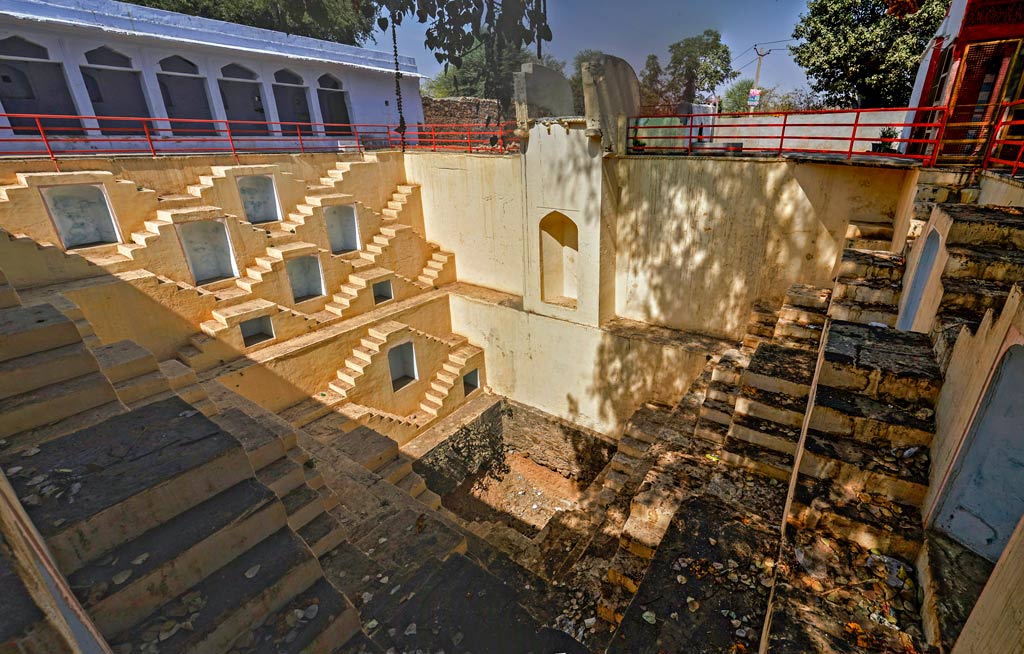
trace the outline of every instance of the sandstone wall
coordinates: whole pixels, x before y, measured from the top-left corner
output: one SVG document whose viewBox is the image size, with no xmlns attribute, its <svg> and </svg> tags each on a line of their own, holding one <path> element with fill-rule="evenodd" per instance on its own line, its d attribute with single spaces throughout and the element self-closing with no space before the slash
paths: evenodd
<svg viewBox="0 0 1024 654">
<path fill-rule="evenodd" d="M 424 96 L 422 99 L 424 115 L 424 123 L 429 124 L 482 124 L 486 123 L 497 124 L 499 115 L 499 105 L 497 100 L 471 97 L 461 97 L 433 98 Z"/>
</svg>

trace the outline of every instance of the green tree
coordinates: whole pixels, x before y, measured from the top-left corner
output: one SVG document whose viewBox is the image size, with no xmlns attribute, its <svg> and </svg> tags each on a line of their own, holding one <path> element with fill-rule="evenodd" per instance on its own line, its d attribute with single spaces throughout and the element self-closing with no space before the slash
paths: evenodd
<svg viewBox="0 0 1024 654">
<path fill-rule="evenodd" d="M 295 34 L 349 44 L 361 45 L 369 39 L 374 29 L 372 17 L 366 16 L 355 7 L 351 0 L 290 0 L 286 2 L 279 0 L 132 0 L 134 4 Z"/>
<path fill-rule="evenodd" d="M 485 49 L 481 46 L 465 55 L 459 67 L 451 66 L 424 84 L 423 91 L 425 95 L 437 98 L 463 96 L 489 98 L 487 81 L 490 71 Z M 513 73 L 519 71 L 523 63 L 539 63 L 564 73 L 565 63 L 545 54 L 540 62 L 532 51 L 522 47 L 515 50 L 506 46 L 500 55 L 498 63 L 498 93 L 510 97 L 513 91 Z"/>
<path fill-rule="evenodd" d="M 725 92 L 721 101 L 720 110 L 725 113 L 746 112 L 749 108 L 747 102 L 750 90 L 755 82 L 752 78 L 743 78 L 733 83 Z M 767 111 L 776 92 L 776 88 L 762 88 L 761 103 L 756 107 L 756 111 Z"/>
<path fill-rule="evenodd" d="M 919 11 L 901 18 L 887 13 L 888 7 L 886 0 L 809 0 L 807 13 L 802 14 L 792 36 L 802 42 L 790 48 L 797 63 L 805 69 L 813 91 L 821 95 L 828 104 L 839 107 L 880 107 L 903 106 L 909 103 L 915 74 L 925 47 L 943 19 L 951 0 L 924 0 Z"/>
<path fill-rule="evenodd" d="M 651 106 L 658 105 L 664 102 L 666 94 L 665 81 L 665 75 L 657 55 L 651 54 L 647 58 L 639 80 L 640 84 L 641 104 L 645 106 Z"/>
<path fill-rule="evenodd" d="M 736 77 L 740 74 L 732 69 L 730 48 L 722 42 L 720 32 L 709 28 L 700 35 L 684 39 L 669 46 L 669 62 L 664 71 L 668 79 L 665 85 L 666 102 L 676 102 L 681 101 L 694 102 L 699 94 L 704 95 L 713 93 L 716 87 Z"/>
<path fill-rule="evenodd" d="M 585 49 L 580 51 L 575 55 L 572 63 L 573 73 L 570 80 L 573 95 L 574 109 L 577 114 L 582 116 L 585 112 L 582 75 L 582 64 L 602 57 L 605 53 L 599 50 L 589 49 Z"/>
</svg>

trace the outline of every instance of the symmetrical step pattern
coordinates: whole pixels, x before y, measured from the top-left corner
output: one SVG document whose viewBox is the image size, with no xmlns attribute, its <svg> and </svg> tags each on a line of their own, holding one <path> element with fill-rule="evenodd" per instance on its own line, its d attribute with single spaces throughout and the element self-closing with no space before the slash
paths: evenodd
<svg viewBox="0 0 1024 654">
<path fill-rule="evenodd" d="M 787 292 L 784 303 L 778 314 L 779 318 L 774 331 L 772 342 L 781 345 L 817 351 L 819 345 L 822 329 L 826 321 L 829 302 L 832 295 L 832 290 L 800 284 L 794 284 Z"/>
</svg>

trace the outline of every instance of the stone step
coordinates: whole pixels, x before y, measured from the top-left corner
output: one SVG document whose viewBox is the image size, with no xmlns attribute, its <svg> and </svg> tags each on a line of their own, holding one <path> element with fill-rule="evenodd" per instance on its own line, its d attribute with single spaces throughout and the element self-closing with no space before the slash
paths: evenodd
<svg viewBox="0 0 1024 654">
<path fill-rule="evenodd" d="M 288 526 L 294 530 L 299 530 L 324 512 L 325 508 L 320 493 L 302 483 L 281 499 L 287 514 Z"/>
<path fill-rule="evenodd" d="M 807 397 L 795 397 L 782 393 L 773 393 L 748 386 L 744 386 L 738 398 L 733 412 L 734 416 L 746 416 L 769 420 L 791 427 L 798 427 L 802 424 L 807 405 Z"/>
<path fill-rule="evenodd" d="M 173 601 L 163 606 L 141 623 L 111 642 L 114 647 L 130 644 L 136 649 L 147 643 L 156 643 L 160 652 L 193 652 L 197 654 L 215 654 L 228 651 L 235 640 L 312 586 L 320 576 L 320 570 L 316 560 L 297 535 L 287 529 L 280 529 L 209 576 Z"/>
<path fill-rule="evenodd" d="M 283 457 L 296 446 L 296 433 L 282 425 L 256 420 L 237 408 L 229 407 L 210 419 L 220 427 L 234 436 L 242 446 L 254 470 L 260 470 Z"/>
<path fill-rule="evenodd" d="M 344 643 L 361 630 L 358 612 L 347 599 L 326 580 L 322 579 L 268 618 L 260 626 L 243 633 L 235 642 L 235 650 L 250 654 L 333 654 L 340 643 Z"/>
<path fill-rule="evenodd" d="M 998 315 L 1005 303 L 1015 282 L 985 280 L 981 279 L 949 279 L 944 277 L 942 281 L 943 293 L 939 308 L 939 312 L 965 310 L 975 311 L 982 313 L 990 308 Z"/>
<path fill-rule="evenodd" d="M 398 444 L 393 440 L 368 427 L 361 425 L 347 433 L 340 428 L 350 426 L 350 420 L 338 414 L 332 414 L 306 425 L 305 431 L 311 436 L 322 443 L 338 449 L 364 467 L 372 471 L 378 471 L 398 456 Z"/>
<path fill-rule="evenodd" d="M 793 456 L 746 441 L 729 438 L 722 450 L 720 456 L 723 462 L 767 477 L 786 481 L 790 480 L 793 463 Z"/>
<path fill-rule="evenodd" d="M 831 288 L 824 288 L 802 284 L 793 284 L 787 290 L 785 298 L 785 304 L 792 306 L 819 312 L 824 312 L 828 306 L 832 290 Z M 780 313 L 780 318 L 785 316 Z"/>
<path fill-rule="evenodd" d="M 967 205 L 947 205 L 937 209 L 953 220 L 946 239 L 947 246 L 952 245 L 980 246 L 1019 250 L 1024 250 L 1024 211 L 1014 207 L 998 207 Z"/>
<path fill-rule="evenodd" d="M 256 472 L 256 478 L 263 484 L 272 490 L 278 498 L 283 498 L 305 483 L 305 476 L 303 467 L 295 462 L 291 458 L 284 456 Z"/>
<path fill-rule="evenodd" d="M 271 315 L 277 311 L 277 305 L 267 300 L 257 299 L 231 306 L 232 307 L 213 309 L 212 314 L 217 321 L 226 326 L 232 326 L 247 320 L 264 316 Z"/>
<path fill-rule="evenodd" d="M 794 455 L 801 430 L 800 426 L 783 425 L 772 421 L 754 417 L 737 415 L 734 419 L 729 431 L 729 440 L 736 439 L 761 447 L 769 449 L 788 455 Z"/>
<path fill-rule="evenodd" d="M 304 541 L 318 557 L 334 549 L 347 537 L 349 531 L 330 513 L 324 512 L 302 527 L 298 532 Z"/>
<path fill-rule="evenodd" d="M 0 400 L 85 375 L 98 369 L 97 362 L 84 344 L 78 342 L 0 362 Z"/>
<path fill-rule="evenodd" d="M 814 324 L 806 325 L 786 320 L 780 320 L 773 335 L 773 342 L 778 345 L 816 351 L 822 334 L 822 326 Z"/>
<path fill-rule="evenodd" d="M 851 493 L 827 480 L 820 480 L 801 475 L 796 488 L 793 513 L 789 517 L 790 524 L 802 529 L 820 530 L 836 538 L 854 542 L 864 548 L 906 560 L 915 560 L 920 549 L 924 535 L 922 515 L 917 507 L 895 502 L 880 494 L 868 492 Z"/>
<path fill-rule="evenodd" d="M 835 320 L 831 325 L 825 344 L 819 383 L 834 388 L 854 391 L 872 398 L 907 406 L 934 407 L 942 385 L 942 374 L 936 362 L 931 340 L 927 335 Z"/>
<path fill-rule="evenodd" d="M 428 489 L 426 489 L 420 494 L 416 496 L 416 500 L 430 509 L 435 511 L 440 510 L 442 504 L 441 497 L 436 493 Z"/>
<path fill-rule="evenodd" d="M 344 397 L 329 391 L 324 391 L 315 394 L 307 399 L 280 412 L 280 416 L 297 428 L 301 427 L 322 417 L 332 411 L 332 407 L 344 401 Z"/>
<path fill-rule="evenodd" d="M 52 305 L 44 304 L 27 307 L 19 306 L 0 311 L 0 361 L 5 361 L 81 342 L 81 337 L 73 322 Z"/>
<path fill-rule="evenodd" d="M 868 491 L 880 494 L 900 503 L 920 507 L 927 492 L 929 461 L 929 450 L 924 447 L 915 448 L 910 456 L 904 457 L 905 450 L 883 444 L 875 445 L 812 430 L 808 432 L 801 464 L 801 473 L 820 479 L 827 479 L 842 485 L 850 492 Z"/>
<path fill-rule="evenodd" d="M 910 448 L 930 445 L 934 432 L 934 412 L 927 409 L 917 409 L 909 411 L 855 392 L 818 385 L 810 426 L 814 430 L 869 444 L 883 443 L 895 448 Z"/>
<path fill-rule="evenodd" d="M 902 282 L 896 282 L 886 279 L 860 278 L 839 276 L 836 281 L 833 296 L 835 300 L 847 300 L 859 303 L 866 304 L 898 305 L 902 292 Z"/>
<path fill-rule="evenodd" d="M 0 401 L 0 413 L 4 418 L 0 425 L 0 438 L 7 438 L 20 433 L 58 422 L 64 419 L 117 400 L 116 393 L 101 372 L 91 372 L 86 374 L 16 395 L 7 397 Z"/>
<path fill-rule="evenodd" d="M 68 575 L 126 541 L 135 538 L 252 475 L 251 468 L 236 439 L 176 397 L 113 418 L 60 439 L 43 444 L 30 456 L 4 453 L 0 461 L 5 470 L 18 465 L 24 469 L 10 481 L 64 574 Z M 68 496 L 61 501 L 58 492 Z"/>
<path fill-rule="evenodd" d="M 8 441 L 6 450 L 11 453 L 17 453 L 29 451 L 44 444 L 95 425 L 130 410 L 118 400 L 114 400 L 56 422 L 19 433 L 15 441 Z"/>
<path fill-rule="evenodd" d="M 380 477 L 393 484 L 397 484 L 404 478 L 412 473 L 413 459 L 399 452 L 398 456 L 379 469 L 375 471 Z"/>
<path fill-rule="evenodd" d="M 891 223 L 849 223 L 845 236 L 848 239 L 878 239 L 891 241 L 894 234 L 894 229 Z"/>
<path fill-rule="evenodd" d="M 817 353 L 802 349 L 767 343 L 758 346 L 741 378 L 743 385 L 773 393 L 780 393 L 794 398 L 807 397 L 817 361 Z"/>
<path fill-rule="evenodd" d="M 403 509 L 392 516 L 379 521 L 353 540 L 352 544 L 371 559 L 390 576 L 392 585 L 399 584 L 431 558 L 444 559 L 453 553 L 465 553 L 467 546 L 466 537 L 460 532 L 447 526 L 441 521 L 433 517 L 426 511 Z M 372 605 L 368 612 L 374 613 Z"/>
<path fill-rule="evenodd" d="M 970 279 L 1007 282 L 1011 281 L 1024 280 L 1024 251 L 983 246 L 947 245 L 948 258 L 943 274 L 943 279 Z"/>
<path fill-rule="evenodd" d="M 806 326 L 808 325 L 819 326 L 824 325 L 826 319 L 827 305 L 824 307 L 807 308 L 794 305 L 788 303 L 783 305 L 779 312 L 779 320 L 776 326 L 776 333 L 780 324 L 784 323 L 793 323 Z"/>
<path fill-rule="evenodd" d="M 905 265 L 905 261 L 902 256 L 883 251 L 863 250 L 848 248 L 843 251 L 838 273 L 838 277 L 873 279 L 883 279 L 895 282 L 902 280 Z"/>
<path fill-rule="evenodd" d="M 729 350 L 722 354 L 713 371 L 712 376 L 712 382 L 720 382 L 738 386 L 743 371 L 749 366 L 750 356 L 737 350 Z"/>
<path fill-rule="evenodd" d="M 70 585 L 105 637 L 112 639 L 139 622 L 163 604 L 172 600 L 244 551 L 285 526 L 284 511 L 271 492 L 253 480 L 245 480 L 117 548 L 68 577 Z"/>
<path fill-rule="evenodd" d="M 153 399 L 168 397 L 173 393 L 167 380 L 159 370 L 155 371 L 117 383 L 113 386 L 119 400 L 134 408 Z"/>
<path fill-rule="evenodd" d="M 650 446 L 649 442 L 633 438 L 625 433 L 620 439 L 618 443 L 618 451 L 634 459 L 639 459 L 646 453 Z"/>
<path fill-rule="evenodd" d="M 158 369 L 158 363 L 150 351 L 131 340 L 123 340 L 93 348 L 93 353 L 100 367 L 111 383 L 115 384 L 148 374 Z"/>
<path fill-rule="evenodd" d="M 861 303 L 843 299 L 832 302 L 829 309 L 829 316 L 835 320 L 839 320 L 869 324 L 879 324 L 894 328 L 898 317 L 898 307 L 893 305 Z"/>
</svg>

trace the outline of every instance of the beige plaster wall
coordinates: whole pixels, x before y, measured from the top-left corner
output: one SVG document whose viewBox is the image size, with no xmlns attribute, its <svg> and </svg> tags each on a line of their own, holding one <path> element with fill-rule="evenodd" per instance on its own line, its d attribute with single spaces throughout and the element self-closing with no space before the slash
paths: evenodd
<svg viewBox="0 0 1024 654">
<path fill-rule="evenodd" d="M 484 349 L 489 386 L 494 392 L 606 435 L 618 437 L 625 422 L 644 400 L 673 404 L 679 400 L 705 363 L 706 350 L 621 336 L 598 328 L 524 311 L 506 298 L 453 294 L 451 298 L 452 329 Z"/>
<path fill-rule="evenodd" d="M 1024 583 L 1024 519 L 1018 525 L 967 621 L 951 654 L 992 654 L 1024 651 L 1024 595 L 1020 591 Z"/>
<path fill-rule="evenodd" d="M 409 184 L 420 184 L 425 235 L 428 240 L 440 244 L 442 249 L 455 253 L 460 281 L 519 295 L 524 294 L 525 252 L 523 157 L 416 152 L 407 154 L 405 159 L 406 175 Z"/>
<path fill-rule="evenodd" d="M 1019 342 L 1024 329 L 1024 297 L 1016 287 L 1011 293 L 998 319 L 993 322 L 991 311 L 987 314 L 975 334 L 962 330 L 955 345 L 936 408 L 936 432 L 931 445 L 931 461 L 929 491 L 922 510 L 926 523 L 931 523 L 944 486 L 967 436 L 974 416 L 988 383 L 1003 353 L 1012 342 Z"/>
<path fill-rule="evenodd" d="M 1013 179 L 1001 174 L 985 170 L 979 177 L 980 194 L 977 202 L 981 205 L 1009 206 L 1024 207 L 1024 182 L 1018 179 Z"/>
<path fill-rule="evenodd" d="M 903 282 L 903 292 L 900 299 L 899 311 L 901 315 L 912 308 L 907 306 L 911 299 L 909 291 L 916 282 L 918 274 L 927 275 L 927 281 L 910 330 L 925 333 L 930 331 L 935 320 L 944 291 L 941 280 L 943 272 L 949 257 L 946 247 L 946 239 L 952 224 L 952 219 L 938 206 L 933 211 L 928 224 L 915 242 L 908 255 Z M 928 238 L 934 231 L 941 240 L 933 265 L 929 271 L 918 269 Z"/>
<path fill-rule="evenodd" d="M 608 161 L 606 197 L 617 217 L 615 283 L 616 312 L 619 316 L 685 330 L 693 330 L 730 338 L 741 338 L 755 299 L 779 303 L 788 287 L 795 282 L 831 286 L 832 271 L 842 249 L 848 222 L 890 222 L 909 209 L 905 189 L 917 179 L 914 170 L 787 161 L 662 157 L 626 157 Z"/>
</svg>

